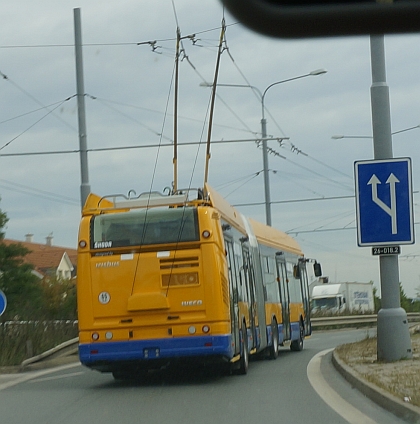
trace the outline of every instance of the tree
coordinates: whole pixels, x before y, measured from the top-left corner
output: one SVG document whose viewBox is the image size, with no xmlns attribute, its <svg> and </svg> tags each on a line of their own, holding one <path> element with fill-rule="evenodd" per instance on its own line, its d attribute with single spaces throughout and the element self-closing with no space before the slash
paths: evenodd
<svg viewBox="0 0 420 424">
<path fill-rule="evenodd" d="M 374 306 L 374 312 L 377 313 L 381 308 L 381 300 L 378 296 L 377 293 L 378 291 L 376 287 L 373 287 Z"/>
<path fill-rule="evenodd" d="M 406 312 L 410 312 L 412 304 L 410 299 L 407 296 L 405 292 L 401 283 L 399 283 L 400 291 L 400 300 L 401 306 Z"/>
<path fill-rule="evenodd" d="M 46 277 L 40 282 L 43 289 L 46 319 L 55 319 L 74 320 L 77 318 L 76 307 L 76 283 L 74 279 L 64 279 L 54 276 L 50 277 Z"/>
<path fill-rule="evenodd" d="M 4 242 L 5 233 L 4 230 L 8 220 L 6 213 L 0 211 L 0 289 L 5 293 L 8 302 L 6 310 L 2 317 L 3 320 L 18 319 L 26 320 L 33 319 L 40 319 L 43 315 L 43 298 L 42 289 L 38 283 L 38 278 L 32 273 L 33 266 L 24 262 L 24 257 L 30 252 L 24 246 L 18 243 L 7 245 Z"/>
</svg>

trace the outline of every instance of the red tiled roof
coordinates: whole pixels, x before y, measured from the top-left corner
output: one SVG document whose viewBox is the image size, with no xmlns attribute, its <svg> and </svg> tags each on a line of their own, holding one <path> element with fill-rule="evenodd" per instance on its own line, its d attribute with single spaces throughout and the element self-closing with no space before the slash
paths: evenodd
<svg viewBox="0 0 420 424">
<path fill-rule="evenodd" d="M 35 243 L 16 241 L 17 240 L 4 239 L 3 241 L 6 245 L 15 244 L 20 244 L 31 251 L 24 258 L 24 262 L 32 264 L 35 268 L 35 269 L 43 271 L 50 269 L 56 269 L 59 265 L 64 253 L 66 253 L 75 268 L 77 264 L 77 250 L 75 249 L 68 248 Z"/>
</svg>

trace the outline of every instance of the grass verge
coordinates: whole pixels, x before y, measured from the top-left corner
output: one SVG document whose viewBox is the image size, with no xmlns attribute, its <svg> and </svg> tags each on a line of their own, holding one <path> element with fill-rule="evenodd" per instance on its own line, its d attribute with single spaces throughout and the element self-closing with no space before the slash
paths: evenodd
<svg viewBox="0 0 420 424">
<path fill-rule="evenodd" d="M 0 325 L 0 366 L 9 366 L 20 365 L 22 361 L 28 358 L 42 353 L 60 344 L 77 336 L 78 334 L 77 326 L 71 321 L 26 322 L 26 323 L 10 321 Z"/>
<path fill-rule="evenodd" d="M 337 347 L 336 352 L 340 359 L 362 376 L 366 380 L 379 387 L 398 398 L 413 405 L 420 407 L 420 332 L 415 332 L 411 338 L 413 355 L 413 359 L 406 359 L 389 363 L 383 362 L 377 360 L 377 338 L 367 338 L 359 342 L 344 345 Z"/>
</svg>

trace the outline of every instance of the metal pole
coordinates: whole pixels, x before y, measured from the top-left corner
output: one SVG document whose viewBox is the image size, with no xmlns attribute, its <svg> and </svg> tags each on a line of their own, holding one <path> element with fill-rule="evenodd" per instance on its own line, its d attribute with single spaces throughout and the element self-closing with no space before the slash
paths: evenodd
<svg viewBox="0 0 420 424">
<path fill-rule="evenodd" d="M 80 188 L 81 198 L 81 207 L 83 208 L 87 198 L 91 190 L 89 183 L 88 169 L 87 146 L 86 121 L 85 106 L 85 97 L 83 71 L 82 42 L 80 8 L 75 8 L 74 11 L 75 48 L 76 68 L 77 95 L 78 105 L 78 116 L 79 136 L 80 154 L 81 176 L 81 184 Z"/>
<path fill-rule="evenodd" d="M 266 120 L 264 117 L 264 104 L 263 106 L 263 113 L 261 121 L 262 142 L 263 160 L 263 171 L 264 179 L 265 201 L 266 223 L 269 227 L 272 225 L 271 214 L 271 203 L 270 190 L 269 173 L 268 156 L 267 143 Z"/>
<path fill-rule="evenodd" d="M 379 257 L 382 303 L 382 309 L 378 312 L 377 323 L 377 356 L 378 360 L 389 362 L 412 357 L 411 343 L 406 312 L 400 305 L 399 271 L 398 256 L 384 256 Z M 373 137 L 374 159 L 389 159 L 393 157 L 390 113 L 389 90 L 386 80 L 384 35 L 370 35 L 372 76 L 371 97 Z"/>
<path fill-rule="evenodd" d="M 261 125 L 262 140 L 263 160 L 263 170 L 264 180 L 265 200 L 266 222 L 268 226 L 272 226 L 271 207 L 271 196 L 270 192 L 269 169 L 268 156 L 267 139 L 267 135 L 265 113 L 265 107 L 264 103 L 266 94 L 268 90 L 274 86 L 287 82 L 292 81 L 310 76 L 315 76 L 323 74 L 327 72 L 325 69 L 319 69 L 306 74 L 280 81 L 275 82 L 271 84 L 266 88 L 262 94 L 257 88 L 257 91 L 261 97 L 262 114 Z M 251 88 L 256 89 L 255 87 L 251 86 Z"/>
</svg>

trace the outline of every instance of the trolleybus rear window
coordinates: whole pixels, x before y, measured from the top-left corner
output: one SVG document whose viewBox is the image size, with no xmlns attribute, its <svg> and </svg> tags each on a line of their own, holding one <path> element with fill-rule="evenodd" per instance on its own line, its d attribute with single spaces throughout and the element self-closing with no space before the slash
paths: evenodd
<svg viewBox="0 0 420 424">
<path fill-rule="evenodd" d="M 172 208 L 170 209 L 159 209 L 137 210 L 127 212 L 111 214 L 104 214 L 92 218 L 91 229 L 92 239 L 91 237 L 92 248 L 97 249 L 131 246 L 174 243 L 195 241 L 199 241 L 199 232 L 196 208 Z"/>
</svg>

